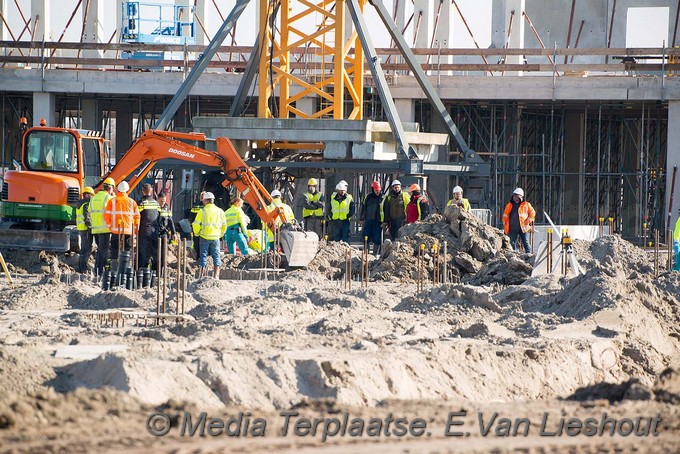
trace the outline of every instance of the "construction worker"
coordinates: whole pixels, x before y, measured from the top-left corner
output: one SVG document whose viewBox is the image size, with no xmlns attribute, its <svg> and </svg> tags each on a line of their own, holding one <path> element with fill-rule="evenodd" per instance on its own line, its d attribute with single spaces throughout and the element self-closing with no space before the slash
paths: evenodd
<svg viewBox="0 0 680 454">
<path fill-rule="evenodd" d="M 406 215 L 406 209 L 410 200 L 409 195 L 401 190 L 401 184 L 399 180 L 394 180 L 391 185 L 391 188 L 383 203 L 384 221 L 384 225 L 388 227 L 390 232 L 390 237 L 392 241 L 397 239 L 399 228 L 405 223 Z"/>
<path fill-rule="evenodd" d="M 378 255 L 382 243 L 381 232 L 381 225 L 384 219 L 383 204 L 384 197 L 381 191 L 381 185 L 379 181 L 373 181 L 371 185 L 372 191 L 364 197 L 360 215 L 360 221 L 363 222 L 362 234 L 362 238 L 368 238 L 368 243 L 374 243 L 373 254 Z"/>
<path fill-rule="evenodd" d="M 191 209 L 188 219 L 193 225 L 193 223 L 197 215 L 202 209 L 204 205 L 203 200 L 206 191 L 201 191 L 198 199 Z M 194 235 L 193 238 L 193 248 L 197 259 L 200 253 L 200 238 Z"/>
<path fill-rule="evenodd" d="M 532 251 L 527 236 L 527 232 L 531 231 L 533 223 L 535 219 L 536 212 L 530 203 L 524 200 L 524 191 L 520 188 L 516 188 L 513 192 L 509 202 L 505 207 L 503 215 L 504 232 L 510 236 L 511 245 L 516 251 L 518 246 L 518 236 L 521 240 L 525 253 L 531 253 Z"/>
<path fill-rule="evenodd" d="M 153 189 L 151 185 L 147 183 L 142 186 L 142 199 L 138 206 L 140 215 L 138 243 L 139 245 L 139 268 L 145 268 L 149 266 L 158 253 L 158 247 L 157 243 L 158 237 L 158 227 L 161 209 L 160 206 L 153 196 Z"/>
<path fill-rule="evenodd" d="M 447 202 L 447 207 L 455 204 L 460 207 L 462 211 L 469 212 L 471 208 L 470 205 L 469 200 L 463 197 L 463 189 L 459 186 L 455 186 L 453 189 L 453 198 Z"/>
<path fill-rule="evenodd" d="M 336 186 L 336 191 L 331 195 L 330 206 L 331 221 L 333 226 L 334 241 L 343 241 L 349 244 L 350 238 L 350 223 L 349 219 L 355 214 L 355 204 L 351 195 L 347 193 L 348 184 L 341 180 Z"/>
<path fill-rule="evenodd" d="M 129 184 L 125 181 L 121 181 L 117 187 L 118 194 L 113 198 L 108 201 L 104 213 L 104 220 L 112 235 L 111 240 L 111 254 L 112 260 L 119 260 L 119 243 L 122 243 L 123 251 L 128 251 L 131 245 L 130 236 L 135 233 L 139 226 L 140 213 L 136 202 L 128 196 L 129 189 Z"/>
<path fill-rule="evenodd" d="M 247 226 L 248 222 L 247 217 L 242 209 L 244 200 L 237 196 L 232 202 L 231 207 L 225 212 L 226 226 L 226 232 L 224 239 L 229 253 L 233 255 L 236 253 L 236 246 L 238 246 L 241 255 L 249 255 L 248 242 L 248 231 Z"/>
<path fill-rule="evenodd" d="M 320 239 L 322 236 L 322 224 L 324 217 L 324 194 L 323 194 L 317 190 L 318 182 L 315 178 L 310 178 L 308 181 L 308 192 L 304 194 L 304 200 L 302 214 L 306 230 L 316 232 Z"/>
<path fill-rule="evenodd" d="M 192 229 L 195 238 L 200 238 L 200 251 L 198 259 L 198 264 L 201 276 L 206 275 L 208 254 L 212 257 L 214 269 L 214 278 L 219 280 L 219 269 L 221 265 L 220 248 L 219 240 L 224 236 L 226 229 L 225 212 L 214 204 L 215 197 L 213 193 L 206 191 L 203 195 L 203 208 L 196 215 L 196 217 L 192 224 Z"/>
<path fill-rule="evenodd" d="M 282 195 L 280 191 L 275 189 L 271 192 L 272 202 L 267 208 L 268 212 L 272 212 L 276 208 L 282 208 L 287 223 L 295 223 L 294 213 L 292 209 L 289 205 L 284 203 L 281 199 Z M 270 250 L 274 250 L 276 249 L 274 232 L 267 226 L 267 240 Z M 277 230 L 283 223 L 279 217 L 275 224 Z"/>
<path fill-rule="evenodd" d="M 173 239 L 177 240 L 179 236 L 174 224 L 168 204 L 166 203 L 167 198 L 165 193 L 160 193 L 157 198 L 157 201 L 160 208 L 160 214 L 156 228 L 158 238 L 166 238 L 169 243 Z M 154 253 L 151 257 L 152 269 L 158 270 L 158 253 L 157 249 L 158 245 L 157 240 L 154 243 Z M 161 263 L 165 263 L 165 257 L 163 254 L 161 258 Z"/>
<path fill-rule="evenodd" d="M 86 186 L 83 190 L 83 197 L 79 201 L 76 210 L 76 226 L 80 236 L 80 249 L 78 270 L 81 274 L 90 272 L 89 259 L 92 253 L 92 227 L 90 210 L 89 205 L 90 201 L 95 194 L 92 187 Z"/>
<path fill-rule="evenodd" d="M 406 210 L 406 223 L 408 224 L 425 219 L 429 214 L 429 204 L 426 198 L 422 194 L 422 190 L 418 184 L 412 184 L 409 188 L 409 192 L 411 197 Z"/>
<path fill-rule="evenodd" d="M 680 272 L 680 216 L 679 216 L 674 227 L 673 242 L 675 257 L 675 263 L 673 269 Z M 679 213 L 680 215 L 680 210 Z"/>
<path fill-rule="evenodd" d="M 115 181 L 109 177 L 104 180 L 102 187 L 89 202 L 89 211 L 91 218 L 91 230 L 93 238 L 97 245 L 97 251 L 95 263 L 95 271 L 96 275 L 102 275 L 109 259 L 111 233 L 104 219 L 104 211 L 109 201 L 114 198 L 114 191 Z"/>
</svg>

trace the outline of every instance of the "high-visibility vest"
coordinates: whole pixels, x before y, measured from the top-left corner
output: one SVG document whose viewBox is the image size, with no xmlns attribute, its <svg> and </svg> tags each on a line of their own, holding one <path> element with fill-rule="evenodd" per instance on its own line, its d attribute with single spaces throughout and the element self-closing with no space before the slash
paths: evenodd
<svg viewBox="0 0 680 454">
<path fill-rule="evenodd" d="M 228 230 L 231 227 L 239 225 L 241 227 L 241 231 L 247 238 L 248 234 L 245 212 L 244 214 L 242 208 L 233 205 L 225 212 L 226 226 Z"/>
<path fill-rule="evenodd" d="M 119 193 L 116 197 L 112 199 L 107 203 L 103 218 L 112 234 L 131 234 L 137 231 L 140 216 L 136 202 L 125 193 Z"/>
<path fill-rule="evenodd" d="M 192 227 L 194 235 L 207 240 L 216 240 L 222 237 L 226 231 L 226 224 L 224 211 L 212 203 L 206 205 L 197 213 L 196 218 L 192 224 Z"/>
<path fill-rule="evenodd" d="M 113 199 L 113 196 L 104 190 L 100 190 L 89 202 L 89 210 L 91 217 L 91 229 L 93 234 L 111 233 L 104 219 L 104 212 L 109 200 Z"/>
<path fill-rule="evenodd" d="M 680 217 L 679 217 L 675 225 L 673 239 L 674 237 L 674 242 L 680 242 Z"/>
<path fill-rule="evenodd" d="M 303 208 L 302 213 L 303 218 L 311 216 L 323 217 L 323 208 L 313 209 Z M 305 193 L 304 196 L 308 202 L 318 202 L 322 195 L 318 190 L 315 194 Z"/>
<path fill-rule="evenodd" d="M 468 199 L 464 198 L 461 199 L 462 205 L 462 210 L 465 211 L 470 211 L 471 207 Z M 446 207 L 450 206 L 456 202 L 454 199 L 450 199 L 447 203 Z"/>
<path fill-rule="evenodd" d="M 85 220 L 85 215 L 84 211 L 86 207 L 89 203 L 89 200 L 82 199 L 79 205 L 76 210 L 76 226 L 78 231 L 84 231 L 88 230 Z"/>
<path fill-rule="evenodd" d="M 407 206 L 410 201 L 410 197 L 408 193 L 401 191 L 400 193 L 402 197 L 403 204 L 404 210 L 404 217 L 406 217 L 406 212 Z M 389 205 L 393 197 L 393 194 L 390 192 L 386 197 L 387 204 Z M 391 218 L 391 213 L 390 216 Z"/>
<path fill-rule="evenodd" d="M 353 199 L 351 195 L 347 193 L 345 198 L 341 201 L 335 200 L 336 193 L 333 193 L 331 197 L 331 220 L 346 220 L 348 217 L 351 203 Z"/>
<path fill-rule="evenodd" d="M 156 222 L 159 215 L 161 211 L 161 208 L 157 201 L 152 198 L 143 198 L 138 207 L 140 214 L 145 211 L 149 211 L 148 216 L 148 220 L 152 222 Z M 153 213 L 154 210 L 158 213 Z"/>
<path fill-rule="evenodd" d="M 292 223 L 294 219 L 294 214 L 292 208 L 288 205 L 283 202 L 280 198 L 273 198 L 271 204 L 267 206 L 267 210 L 270 214 L 276 208 L 282 208 L 285 216 L 288 223 Z M 268 242 L 274 242 L 274 236 L 272 231 L 268 225 L 266 230 L 267 234 Z M 275 225 L 277 228 L 281 226 L 282 222 L 280 218 L 277 218 Z"/>
<path fill-rule="evenodd" d="M 416 220 L 414 221 L 409 221 L 412 222 L 418 221 L 422 220 L 422 216 L 421 203 L 423 200 L 427 200 L 420 197 L 417 199 L 415 204 L 417 208 L 417 212 L 418 216 Z M 407 223 L 409 223 L 408 214 L 407 215 Z"/>
</svg>

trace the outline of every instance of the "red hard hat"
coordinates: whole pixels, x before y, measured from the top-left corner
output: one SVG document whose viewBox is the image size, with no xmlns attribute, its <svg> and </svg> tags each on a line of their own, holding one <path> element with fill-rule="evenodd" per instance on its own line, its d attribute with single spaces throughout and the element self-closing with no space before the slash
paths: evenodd
<svg viewBox="0 0 680 454">
<path fill-rule="evenodd" d="M 379 190 L 381 189 L 381 185 L 380 182 L 376 181 L 373 181 L 371 185 L 371 188 L 375 190 Z"/>
</svg>

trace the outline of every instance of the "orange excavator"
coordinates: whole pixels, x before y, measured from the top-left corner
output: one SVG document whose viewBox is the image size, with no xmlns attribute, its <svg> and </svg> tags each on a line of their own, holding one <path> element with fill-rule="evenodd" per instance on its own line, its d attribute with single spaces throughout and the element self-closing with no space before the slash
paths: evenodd
<svg viewBox="0 0 680 454">
<path fill-rule="evenodd" d="M 84 186 L 90 185 L 98 189 L 109 176 L 118 182 L 127 178 L 131 189 L 141 182 L 158 162 L 165 159 L 177 159 L 221 170 L 225 176 L 222 186 L 234 186 L 267 226 L 279 229 L 282 249 L 290 267 L 304 267 L 312 260 L 318 249 L 318 236 L 312 232 L 305 232 L 293 225 L 280 208 L 270 208 L 271 196 L 237 152 L 228 138 L 215 138 L 216 151 L 208 151 L 186 142 L 204 142 L 212 140 L 199 133 L 183 133 L 154 130 L 145 131 L 107 174 L 103 169 L 108 157 L 108 142 L 100 138 L 93 144 L 91 138 L 77 130 L 58 128 L 34 127 L 24 132 L 22 144 L 22 159 L 25 170 L 7 171 L 4 176 L 0 212 L 7 230 L 0 234 L 0 247 L 36 250 L 66 251 L 71 248 L 70 231 L 74 222 L 74 207 Z"/>
</svg>

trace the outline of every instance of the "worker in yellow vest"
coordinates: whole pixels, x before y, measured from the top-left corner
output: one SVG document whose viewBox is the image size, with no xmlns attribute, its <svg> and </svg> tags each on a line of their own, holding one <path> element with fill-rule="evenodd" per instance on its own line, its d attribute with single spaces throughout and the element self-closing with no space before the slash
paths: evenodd
<svg viewBox="0 0 680 454">
<path fill-rule="evenodd" d="M 86 186 L 83 190 L 83 198 L 80 200 L 76 209 L 76 227 L 79 232 L 80 238 L 80 248 L 78 270 L 81 274 L 90 272 L 89 259 L 92 253 L 92 240 L 93 240 L 91 228 L 92 226 L 89 205 L 90 201 L 95 194 L 92 187 Z"/>
<path fill-rule="evenodd" d="M 224 238 L 228 252 L 232 255 L 236 253 L 236 246 L 238 246 L 241 255 L 249 255 L 248 241 L 247 217 L 242 209 L 244 200 L 237 196 L 233 201 L 231 207 L 225 212 L 226 226 L 226 232 Z"/>
<path fill-rule="evenodd" d="M 114 198 L 114 193 L 115 181 L 110 177 L 105 179 L 101 190 L 99 190 L 89 202 L 89 211 L 91 218 L 91 230 L 94 242 L 97 244 L 97 253 L 95 263 L 95 272 L 98 276 L 102 275 L 109 260 L 111 236 L 111 232 L 106 224 L 104 220 L 104 212 L 107 205 L 108 201 Z"/>
<path fill-rule="evenodd" d="M 673 269 L 680 272 L 680 215 L 676 222 L 674 229 L 673 238 L 673 242 L 675 257 L 675 263 Z"/>
<path fill-rule="evenodd" d="M 323 194 L 317 190 L 318 182 L 315 178 L 310 178 L 308 181 L 308 192 L 304 194 L 304 198 L 302 214 L 306 230 L 316 232 L 320 239 L 322 236 L 322 224 L 324 216 L 324 206 L 325 202 Z"/>
<path fill-rule="evenodd" d="M 399 180 L 393 180 L 391 186 L 391 188 L 383 203 L 384 223 L 389 229 L 390 234 L 390 238 L 393 242 L 397 238 L 399 229 L 404 225 L 406 218 L 407 207 L 410 201 L 410 197 L 409 194 L 402 190 L 401 184 Z"/>
<path fill-rule="evenodd" d="M 208 254 L 212 257 L 214 269 L 214 275 L 215 279 L 219 279 L 219 270 L 221 263 L 219 241 L 224 235 L 226 231 L 225 212 L 214 204 L 215 196 L 210 192 L 206 192 L 203 196 L 203 207 L 196 215 L 196 217 L 192 224 L 192 228 L 194 237 L 200 237 L 198 266 L 201 270 L 200 274 L 205 276 Z"/>
<path fill-rule="evenodd" d="M 447 207 L 455 204 L 460 207 L 462 211 L 469 212 L 471 208 L 470 205 L 469 200 L 463 197 L 463 189 L 459 186 L 455 186 L 453 189 L 453 198 L 447 202 Z"/>
<path fill-rule="evenodd" d="M 294 223 L 295 221 L 294 213 L 292 209 L 289 205 L 284 203 L 281 199 L 282 195 L 280 191 L 275 189 L 271 192 L 272 202 L 267 208 L 268 212 L 272 212 L 276 208 L 282 208 L 287 223 Z M 276 239 L 273 231 L 267 226 L 267 240 L 270 250 L 276 250 Z M 276 222 L 275 228 L 278 230 L 283 223 L 279 217 Z"/>
<path fill-rule="evenodd" d="M 355 213 L 355 204 L 351 195 L 347 193 L 347 183 L 342 181 L 336 185 L 336 190 L 331 196 L 330 201 L 331 221 L 333 225 L 334 241 L 339 241 L 350 242 L 350 219 Z"/>
</svg>

